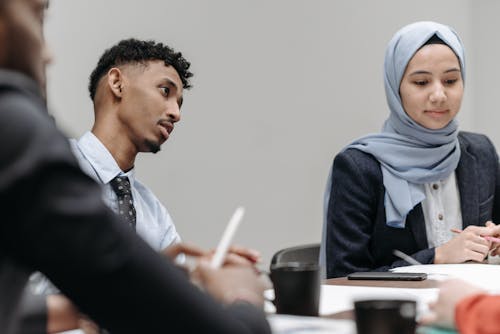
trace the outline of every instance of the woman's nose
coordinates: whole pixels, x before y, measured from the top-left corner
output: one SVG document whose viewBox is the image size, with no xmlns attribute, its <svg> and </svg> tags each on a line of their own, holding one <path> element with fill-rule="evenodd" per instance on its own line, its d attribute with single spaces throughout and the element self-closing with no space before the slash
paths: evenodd
<svg viewBox="0 0 500 334">
<path fill-rule="evenodd" d="M 438 104 L 444 102 L 446 99 L 446 94 L 443 85 L 439 84 L 436 84 L 432 92 L 431 93 L 429 98 L 432 103 L 436 103 Z"/>
</svg>

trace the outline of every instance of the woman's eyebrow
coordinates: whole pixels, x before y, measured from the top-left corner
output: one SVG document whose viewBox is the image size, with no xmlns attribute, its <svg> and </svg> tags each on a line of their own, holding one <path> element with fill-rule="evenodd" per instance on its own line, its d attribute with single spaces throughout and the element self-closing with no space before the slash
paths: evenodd
<svg viewBox="0 0 500 334">
<path fill-rule="evenodd" d="M 423 70 L 418 70 L 409 74 L 410 76 L 424 74 L 432 74 L 432 72 Z M 451 68 L 447 70 L 442 73 L 459 72 L 460 72 L 460 69 L 458 68 Z"/>
<path fill-rule="evenodd" d="M 424 74 L 433 74 L 429 71 L 422 70 L 419 70 L 415 71 L 409 74 L 410 76 Z"/>
</svg>

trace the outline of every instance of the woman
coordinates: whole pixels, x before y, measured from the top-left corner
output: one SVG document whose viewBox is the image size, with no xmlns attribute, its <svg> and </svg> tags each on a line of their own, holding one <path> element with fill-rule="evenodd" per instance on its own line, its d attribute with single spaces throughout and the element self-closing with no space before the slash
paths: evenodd
<svg viewBox="0 0 500 334">
<path fill-rule="evenodd" d="M 409 264 L 393 255 L 393 250 L 400 250 L 422 263 L 458 263 L 470 260 L 483 261 L 492 245 L 482 237 L 492 233 L 490 227 L 484 227 L 485 222 L 496 219 L 500 213 L 500 183 L 498 158 L 495 149 L 487 137 L 479 134 L 459 132 L 455 117 L 460 108 L 464 87 L 465 67 L 463 46 L 457 34 L 449 27 L 433 22 L 417 22 L 403 28 L 394 35 L 386 50 L 384 82 L 390 113 L 381 133 L 356 140 L 335 157 L 331 173 L 330 186 L 327 190 L 325 244 L 327 277 L 340 277 L 358 271 L 382 271 Z"/>
</svg>

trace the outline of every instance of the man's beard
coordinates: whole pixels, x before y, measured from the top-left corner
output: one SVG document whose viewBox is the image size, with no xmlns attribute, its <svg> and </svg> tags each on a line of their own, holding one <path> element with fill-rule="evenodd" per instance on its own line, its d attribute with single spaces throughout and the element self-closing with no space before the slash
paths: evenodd
<svg viewBox="0 0 500 334">
<path fill-rule="evenodd" d="M 152 153 L 156 153 L 160 151 L 161 149 L 161 148 L 160 144 L 157 143 L 149 140 L 145 140 L 146 147 L 148 147 L 148 151 Z"/>
</svg>

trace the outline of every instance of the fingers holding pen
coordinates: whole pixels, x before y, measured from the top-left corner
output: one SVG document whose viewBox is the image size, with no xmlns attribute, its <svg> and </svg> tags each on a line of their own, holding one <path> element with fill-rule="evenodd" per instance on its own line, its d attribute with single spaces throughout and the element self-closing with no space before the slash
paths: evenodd
<svg viewBox="0 0 500 334">
<path fill-rule="evenodd" d="M 488 234 L 486 234 L 486 238 L 490 241 L 491 241 L 490 252 L 490 256 L 493 256 L 500 255 L 500 224 L 498 225 L 495 224 L 491 221 L 487 221 L 485 224 L 486 227 L 490 229 Z"/>
<path fill-rule="evenodd" d="M 475 226 L 469 226 L 468 229 L 476 233 L 480 233 L 480 237 L 485 240 L 489 243 L 489 255 L 500 255 L 500 225 L 495 225 L 492 221 L 488 221 L 485 223 L 485 227 Z M 452 232 L 461 234 L 462 230 L 456 229 L 451 229 Z"/>
<path fill-rule="evenodd" d="M 472 245 L 483 245 L 488 247 L 492 244 L 488 239 L 489 234 L 491 233 L 490 228 L 486 227 L 476 226 L 469 226 L 463 230 L 453 228 L 450 230 L 458 235 L 454 238 L 463 238 L 468 246 L 475 247 Z"/>
<path fill-rule="evenodd" d="M 469 226 L 463 230 L 454 229 L 450 230 L 456 234 L 456 236 L 444 244 L 436 248 L 435 253 L 435 263 L 462 263 L 468 261 L 473 261 L 482 262 L 487 256 L 491 246 L 491 242 L 485 239 L 481 236 L 488 231 L 489 227 Z"/>
</svg>

